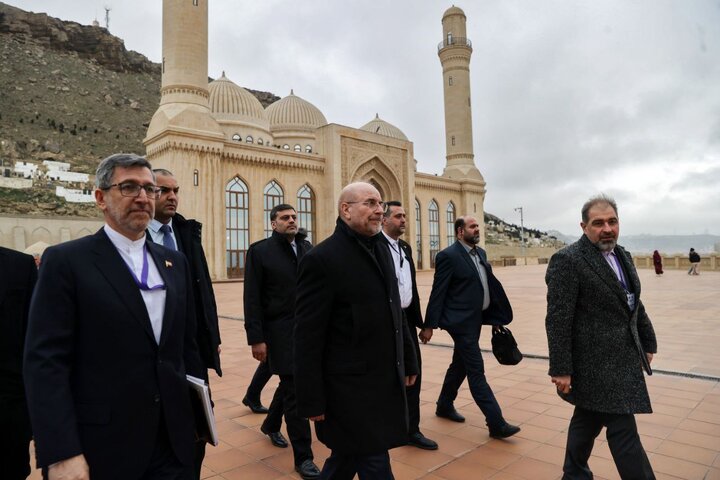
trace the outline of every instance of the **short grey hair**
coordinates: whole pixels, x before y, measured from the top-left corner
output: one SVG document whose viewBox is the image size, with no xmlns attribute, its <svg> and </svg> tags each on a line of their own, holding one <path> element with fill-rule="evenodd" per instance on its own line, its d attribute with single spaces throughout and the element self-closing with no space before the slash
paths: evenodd
<svg viewBox="0 0 720 480">
<path fill-rule="evenodd" d="M 109 156 L 101 161 L 96 171 L 95 184 L 98 189 L 107 189 L 111 186 L 115 168 L 118 167 L 124 168 L 137 167 L 144 167 L 149 169 L 153 175 L 153 180 L 155 179 L 155 175 L 152 169 L 152 166 L 146 158 L 135 154 L 122 153 Z"/>
<path fill-rule="evenodd" d="M 589 210 L 596 205 L 601 204 L 605 204 L 611 206 L 615 213 L 619 217 L 617 205 L 613 198 L 603 193 L 600 194 L 592 197 L 586 201 L 582 208 L 581 212 L 582 222 L 586 224 L 589 220 Z"/>
<path fill-rule="evenodd" d="M 157 168 L 152 170 L 156 175 L 167 176 L 175 177 L 174 176 L 174 174 L 170 171 L 166 169 L 162 168 Z"/>
</svg>

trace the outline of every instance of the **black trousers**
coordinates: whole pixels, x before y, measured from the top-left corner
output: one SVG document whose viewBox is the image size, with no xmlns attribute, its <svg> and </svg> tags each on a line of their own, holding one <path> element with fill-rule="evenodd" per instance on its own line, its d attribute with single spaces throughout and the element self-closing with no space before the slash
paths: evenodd
<svg viewBox="0 0 720 480">
<path fill-rule="evenodd" d="M 492 429 L 502 427 L 505 423 L 500 407 L 488 383 L 484 373 L 484 364 L 479 344 L 480 327 L 476 333 L 462 333 L 448 332 L 454 340 L 454 348 L 452 361 L 447 371 L 437 403 L 439 407 L 451 407 L 456 398 L 460 387 L 467 376 L 469 387 L 474 400 L 486 418 L 487 425 Z"/>
<path fill-rule="evenodd" d="M 417 356 L 418 372 L 417 378 L 415 384 L 406 388 L 409 418 L 409 424 L 408 433 L 411 435 L 419 432 L 420 412 L 420 397 L 422 374 L 422 361 L 419 343 L 417 335 L 412 335 L 413 340 Z M 409 331 L 417 333 L 415 328 L 411 326 Z"/>
<path fill-rule="evenodd" d="M 289 438 L 293 451 L 295 465 L 300 465 L 306 460 L 314 458 L 311 447 L 311 443 L 312 439 L 310 426 L 308 420 L 299 416 L 297 412 L 297 403 L 295 391 L 294 377 L 291 375 L 280 375 L 280 383 L 276 391 L 275 396 L 280 395 L 281 401 L 281 413 L 284 415 Z M 269 413 L 263 424 L 265 430 L 273 432 L 279 431 L 279 424 L 275 430 L 274 419 Z"/>
<path fill-rule="evenodd" d="M 342 454 L 332 451 L 330 456 L 326 460 L 320 475 L 320 480 L 352 480 L 357 472 L 357 474 L 360 480 L 394 480 L 391 468 L 389 455 L 387 451 L 378 454 L 366 455 L 362 455 Z"/>
<path fill-rule="evenodd" d="M 563 480 L 593 480 L 593 475 L 588 466 L 588 461 L 594 445 L 594 440 L 605 426 L 607 430 L 606 435 L 609 447 L 619 473 L 623 480 L 654 480 L 655 476 L 639 437 L 634 415 L 630 414 L 612 414 L 595 412 L 576 407 L 569 426 L 565 459 Z"/>
<path fill-rule="evenodd" d="M 257 367 L 250 384 L 248 386 L 246 393 L 246 397 L 250 400 L 259 402 L 261 393 L 263 389 L 272 376 L 270 369 L 267 362 L 260 362 Z"/>
<path fill-rule="evenodd" d="M 22 395 L 1 395 L 0 400 L 0 470 L 3 479 L 12 480 L 24 480 L 31 474 L 29 448 L 31 437 L 31 427 L 25 399 Z"/>
<path fill-rule="evenodd" d="M 264 424 L 267 430 L 271 432 L 279 432 L 281 428 L 284 411 L 284 392 L 281 390 L 279 385 L 274 394 L 270 405 L 268 408 L 268 412 Z"/>
</svg>

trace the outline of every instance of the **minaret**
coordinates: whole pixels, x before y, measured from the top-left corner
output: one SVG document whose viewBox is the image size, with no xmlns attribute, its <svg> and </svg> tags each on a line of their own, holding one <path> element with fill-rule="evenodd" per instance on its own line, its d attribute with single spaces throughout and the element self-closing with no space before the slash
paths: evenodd
<svg viewBox="0 0 720 480">
<path fill-rule="evenodd" d="M 469 65 L 472 52 L 472 45 L 466 34 L 466 16 L 460 8 L 453 6 L 444 13 L 442 18 L 443 32 L 443 39 L 438 46 L 438 53 L 443 69 L 446 145 L 446 166 L 442 176 L 460 180 L 467 179 L 484 180 L 474 163 Z"/>
</svg>

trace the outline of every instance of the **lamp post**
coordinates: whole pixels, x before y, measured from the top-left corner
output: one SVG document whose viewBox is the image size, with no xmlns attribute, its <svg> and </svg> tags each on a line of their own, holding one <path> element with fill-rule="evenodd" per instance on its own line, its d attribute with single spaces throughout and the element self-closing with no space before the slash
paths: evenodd
<svg viewBox="0 0 720 480">
<path fill-rule="evenodd" d="M 521 207 L 514 208 L 514 211 L 519 211 L 520 213 L 521 225 L 521 232 L 520 236 L 521 244 L 521 254 L 523 258 L 523 264 L 526 265 L 527 263 L 525 252 L 524 226 L 523 209 L 522 205 Z"/>
</svg>

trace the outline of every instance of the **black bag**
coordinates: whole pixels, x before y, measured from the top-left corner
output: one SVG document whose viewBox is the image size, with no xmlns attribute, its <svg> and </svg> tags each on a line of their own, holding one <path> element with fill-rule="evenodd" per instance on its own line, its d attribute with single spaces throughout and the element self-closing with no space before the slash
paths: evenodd
<svg viewBox="0 0 720 480">
<path fill-rule="evenodd" d="M 491 343 L 492 343 L 492 350 L 494 355 L 500 364 L 505 365 L 516 365 L 522 360 L 523 356 L 517 347 L 517 343 L 508 327 L 501 326 L 498 328 L 493 328 Z"/>
</svg>

